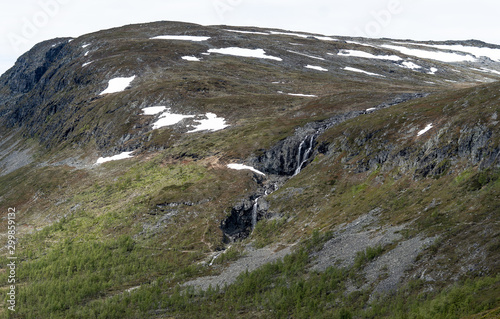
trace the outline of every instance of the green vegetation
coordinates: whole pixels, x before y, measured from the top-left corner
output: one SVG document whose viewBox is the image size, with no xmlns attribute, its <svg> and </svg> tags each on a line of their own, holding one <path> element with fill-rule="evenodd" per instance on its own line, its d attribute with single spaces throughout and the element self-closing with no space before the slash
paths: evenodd
<svg viewBox="0 0 500 319">
<path fill-rule="evenodd" d="M 362 268 L 366 264 L 382 254 L 385 250 L 379 245 L 380 246 L 372 247 L 367 247 L 364 251 L 360 251 L 356 253 L 356 256 L 354 262 L 354 267 L 352 268 L 358 269 Z"/>
<path fill-rule="evenodd" d="M 1 154 L 16 142 L 33 148 L 34 163 L 0 178 L 0 207 L 16 207 L 18 228 L 17 313 L 7 312 L 5 298 L 1 298 L 0 318 L 390 318 L 413 319 L 438 318 L 492 318 L 500 316 L 500 292 L 498 226 L 500 186 L 498 117 L 500 113 L 499 83 L 479 85 L 463 83 L 463 90 L 444 83 L 446 67 L 432 77 L 444 82 L 431 86 L 437 93 L 365 114 L 329 128 L 318 137 L 314 159 L 295 177 L 257 176 L 250 172 L 227 169 L 227 163 L 254 159 L 308 123 L 371 108 L 406 93 L 429 92 L 428 75 L 391 65 L 389 76 L 372 81 L 360 74 L 347 75 L 337 64 L 327 72 L 305 71 L 300 55 L 276 65 L 273 61 L 214 55 L 200 63 L 186 63 L 181 56 L 207 52 L 206 44 L 187 41 L 151 41 L 149 37 L 163 32 L 224 34 L 219 28 L 160 23 L 149 26 L 129 26 L 73 40 L 75 57 L 82 43 L 99 43 L 99 49 L 88 53 L 94 62 L 83 69 L 79 60 L 52 66 L 42 84 L 0 106 L 6 124 L 0 128 L 2 138 L 9 135 L 8 128 L 21 126 L 15 137 L 0 146 Z M 352 267 L 330 267 L 320 272 L 312 269 L 326 242 L 347 230 L 360 216 L 371 220 L 353 228 L 375 237 L 400 226 L 391 243 L 363 248 L 356 253 Z M 234 283 L 200 292 L 183 284 L 201 276 L 218 276 L 231 263 L 245 255 L 247 247 L 267 247 L 295 247 L 292 254 L 251 272 L 243 272 Z M 276 182 L 281 188 L 266 197 L 269 205 L 249 237 L 227 248 L 220 225 L 237 202 L 268 190 Z M 377 285 L 390 276 L 386 265 L 371 282 L 369 270 L 379 266 L 380 257 L 405 240 L 436 237 L 434 244 L 420 252 L 399 282 L 398 290 L 376 295 Z M 149 132 L 154 117 L 141 115 L 142 106 L 165 105 L 183 114 L 216 113 L 231 125 L 222 131 L 188 134 L 185 123 Z M 293 39 L 316 56 L 359 46 L 345 41 L 322 41 L 311 38 Z M 120 94 L 96 96 L 109 77 L 137 71 L 135 84 Z M 137 149 L 135 158 L 91 166 L 97 157 L 117 149 Z M 213 35 L 210 46 L 234 44 L 250 35 L 225 35 L 223 41 Z M 0 267 L 0 293 L 6 294 L 8 273 Z M 288 92 L 315 94 L 318 98 L 290 96 Z M 421 137 L 417 133 L 432 122 L 433 128 Z M 6 218 L 0 219 L 0 234 L 6 232 Z M 278 51 L 271 37 L 261 40 Z M 383 48 L 364 47 L 379 56 Z M 1 86 L 0 93 L 9 95 L 7 86 Z M 374 61 L 367 70 L 378 71 Z M 21 114 L 11 111 L 22 106 Z"/>
<path fill-rule="evenodd" d="M 280 261 L 267 265 L 251 273 L 243 273 L 234 284 L 226 287 L 213 287 L 206 292 L 173 288 L 166 276 L 162 276 L 130 292 L 116 292 L 110 297 L 93 301 L 82 306 L 81 301 L 98 295 L 103 286 L 110 289 L 110 283 L 116 281 L 129 282 L 139 270 L 159 267 L 144 259 L 134 262 L 137 247 L 129 246 L 127 237 L 108 245 L 86 245 L 87 249 L 77 253 L 72 251 L 83 248 L 69 243 L 58 256 L 52 254 L 53 269 L 66 270 L 54 272 L 44 266 L 33 266 L 25 271 L 36 275 L 35 286 L 24 289 L 21 295 L 22 303 L 31 302 L 33 295 L 42 296 L 39 289 L 47 294 L 27 312 L 24 306 L 22 316 L 29 317 L 74 318 L 108 318 L 153 316 L 154 314 L 184 318 L 230 318 L 236 316 L 247 318 L 258 316 L 280 318 L 452 318 L 489 310 L 499 306 L 500 277 L 487 277 L 467 280 L 437 292 L 424 292 L 422 283 L 418 281 L 413 282 L 393 296 L 381 297 L 370 303 L 366 292 L 360 291 L 347 294 L 345 289 L 350 277 L 348 269 L 329 268 L 323 272 L 311 272 L 307 270 L 310 250 L 302 248 Z M 120 259 L 104 266 L 107 254 L 117 254 L 121 248 Z M 314 244 L 310 241 L 302 246 L 312 248 Z M 162 268 L 172 271 L 173 263 Z M 78 282 L 85 277 L 85 283 Z M 186 269 L 183 274 L 191 272 Z"/>
</svg>

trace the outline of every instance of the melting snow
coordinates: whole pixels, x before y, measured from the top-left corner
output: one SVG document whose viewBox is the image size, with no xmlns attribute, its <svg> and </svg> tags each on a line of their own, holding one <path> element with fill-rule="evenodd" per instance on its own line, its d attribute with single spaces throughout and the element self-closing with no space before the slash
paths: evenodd
<svg viewBox="0 0 500 319">
<path fill-rule="evenodd" d="M 221 130 L 229 126 L 230 125 L 227 125 L 224 118 L 219 118 L 216 114 L 212 113 L 206 113 L 206 115 L 204 115 L 208 118 L 205 120 L 195 120 L 200 123 L 194 130 L 188 131 L 188 133 L 190 133 L 207 130 L 212 131 L 216 131 Z"/>
<path fill-rule="evenodd" d="M 182 59 L 189 61 L 201 61 L 200 59 L 194 56 L 183 56 Z"/>
<path fill-rule="evenodd" d="M 421 58 L 427 59 L 431 59 L 440 61 L 445 62 L 466 62 L 464 61 L 472 62 L 476 61 L 476 58 L 470 55 L 463 55 L 455 53 L 438 51 L 431 51 L 420 49 L 409 48 L 400 46 L 390 45 L 382 45 L 382 47 L 398 51 L 404 54 Z"/>
<path fill-rule="evenodd" d="M 311 58 L 325 61 L 325 59 L 321 57 L 314 56 L 305 54 L 298 52 L 290 50 L 287 50 L 288 52 L 296 54 L 307 57 Z"/>
<path fill-rule="evenodd" d="M 385 77 L 385 76 L 369 72 L 359 69 L 350 67 L 345 67 L 344 70 L 355 72 L 362 73 L 369 75 L 379 76 L 381 77 Z"/>
<path fill-rule="evenodd" d="M 144 113 L 144 115 L 155 115 L 159 114 L 163 112 L 167 109 L 165 106 L 155 106 L 151 107 L 143 108 L 142 110 Z"/>
<path fill-rule="evenodd" d="M 167 126 L 175 125 L 176 124 L 187 118 L 191 118 L 195 117 L 194 115 L 190 115 L 176 114 L 170 112 L 172 111 L 168 108 L 163 107 L 165 111 L 161 111 L 162 113 L 158 119 L 153 125 L 153 129 L 158 129 Z M 153 112 L 153 110 L 150 111 Z M 161 112 L 156 113 L 157 114 Z"/>
<path fill-rule="evenodd" d="M 82 63 L 82 67 L 84 67 L 94 62 L 92 60 L 91 62 L 87 62 L 83 64 Z"/>
<path fill-rule="evenodd" d="M 337 41 L 339 40 L 330 37 L 324 36 L 315 36 L 313 37 L 319 40 L 326 41 Z"/>
<path fill-rule="evenodd" d="M 317 97 L 317 95 L 300 94 L 290 93 L 288 93 L 288 95 L 292 96 L 307 97 Z"/>
<path fill-rule="evenodd" d="M 359 45 L 363 46 L 372 47 L 376 48 L 376 46 L 368 44 L 364 44 L 359 42 L 351 41 L 346 41 L 346 43 Z"/>
<path fill-rule="evenodd" d="M 246 31 L 236 30 L 232 30 L 226 29 L 225 31 L 233 32 L 237 33 L 248 34 L 265 35 L 271 35 L 268 33 L 260 32 Z"/>
<path fill-rule="evenodd" d="M 263 175 L 265 176 L 266 175 L 262 172 L 250 166 L 248 166 L 241 164 L 228 164 L 227 167 L 231 169 L 240 170 L 250 170 L 258 174 Z"/>
<path fill-rule="evenodd" d="M 97 160 L 96 164 L 101 164 L 106 162 L 119 160 L 123 159 L 127 159 L 133 157 L 131 154 L 134 152 L 124 152 L 122 153 L 114 156 L 108 157 L 101 157 Z"/>
<path fill-rule="evenodd" d="M 193 41 L 199 42 L 201 41 L 205 41 L 209 39 L 210 39 L 210 37 L 202 36 L 196 36 L 178 35 L 166 35 L 162 36 L 158 36 L 150 38 L 151 39 L 170 40 L 174 40 Z"/>
<path fill-rule="evenodd" d="M 84 55 L 84 56 L 88 56 L 88 55 L 90 52 L 91 51 L 86 51 Z"/>
<path fill-rule="evenodd" d="M 276 35 L 281 35 L 294 36 L 303 38 L 307 38 L 310 36 L 308 35 L 295 33 L 281 32 L 270 31 L 271 34 Z"/>
<path fill-rule="evenodd" d="M 317 97 L 317 95 L 302 94 L 292 93 L 286 93 L 286 94 L 291 96 L 306 97 Z M 281 91 L 277 91 L 277 93 L 281 94 L 285 94 L 285 93 Z M 278 81 L 277 83 L 279 83 Z"/>
<path fill-rule="evenodd" d="M 419 69 L 422 67 L 412 62 L 408 61 L 404 61 L 401 66 L 405 68 L 411 69 L 414 70 Z"/>
<path fill-rule="evenodd" d="M 483 56 L 491 59 L 500 62 L 500 49 L 496 49 L 484 47 L 477 47 L 458 45 L 433 45 L 414 43 L 410 43 L 413 45 L 436 48 L 445 50 L 458 51 L 469 53 L 477 57 Z"/>
<path fill-rule="evenodd" d="M 341 50 L 338 54 L 338 55 L 343 56 L 348 56 L 366 58 L 374 59 L 387 60 L 394 61 L 398 61 L 402 60 L 402 58 L 398 56 L 394 55 L 386 56 L 381 56 L 373 55 L 373 54 L 362 51 L 354 50 Z M 329 54 L 332 55 L 334 54 Z"/>
<path fill-rule="evenodd" d="M 500 72 L 499 71 L 483 68 L 480 70 L 478 71 L 492 73 L 500 75 Z"/>
<path fill-rule="evenodd" d="M 126 89 L 135 78 L 136 76 L 126 78 L 122 77 L 118 77 L 113 79 L 109 81 L 107 89 L 100 93 L 100 95 L 102 95 L 112 93 L 120 92 Z"/>
<path fill-rule="evenodd" d="M 375 111 L 377 108 L 369 108 L 364 111 L 367 112 L 367 113 Z"/>
<path fill-rule="evenodd" d="M 263 49 L 249 49 L 234 47 L 227 47 L 229 48 L 213 49 L 209 49 L 208 52 L 211 53 L 218 53 L 228 55 L 238 56 L 245 57 L 250 57 L 257 58 L 270 59 L 278 61 L 282 61 L 282 58 L 267 55 Z"/>
<path fill-rule="evenodd" d="M 439 70 L 437 68 L 433 67 L 431 67 L 429 72 L 427 73 L 433 75 Z"/>
<path fill-rule="evenodd" d="M 85 48 L 89 46 L 91 44 L 84 44 L 86 45 L 82 45 L 81 48 Z"/>
<path fill-rule="evenodd" d="M 430 124 L 429 124 L 422 130 L 417 133 L 417 136 L 421 136 L 422 135 L 428 131 L 433 127 L 432 123 Z"/>
<path fill-rule="evenodd" d="M 304 66 L 307 68 L 316 70 L 321 71 L 328 71 L 328 69 L 323 68 L 319 66 L 308 65 Z"/>
</svg>

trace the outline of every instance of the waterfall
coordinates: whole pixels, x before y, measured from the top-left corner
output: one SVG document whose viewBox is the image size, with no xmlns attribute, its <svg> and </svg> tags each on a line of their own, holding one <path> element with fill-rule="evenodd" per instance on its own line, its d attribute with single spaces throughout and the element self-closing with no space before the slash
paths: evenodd
<svg viewBox="0 0 500 319">
<path fill-rule="evenodd" d="M 299 174 L 303 166 L 309 158 L 313 149 L 314 135 L 311 135 L 308 147 L 304 152 L 302 155 L 302 150 L 303 146 L 307 143 L 307 138 L 301 142 L 298 149 L 297 160 L 297 167 L 293 176 Z"/>
<path fill-rule="evenodd" d="M 260 198 L 256 198 L 254 201 L 254 204 L 252 210 L 252 232 L 255 227 L 257 222 L 258 204 L 258 199 Z"/>
</svg>

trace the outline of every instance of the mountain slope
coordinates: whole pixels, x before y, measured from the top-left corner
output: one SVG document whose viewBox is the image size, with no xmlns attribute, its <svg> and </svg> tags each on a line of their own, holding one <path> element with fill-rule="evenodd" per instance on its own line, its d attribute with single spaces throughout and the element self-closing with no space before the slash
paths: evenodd
<svg viewBox="0 0 500 319">
<path fill-rule="evenodd" d="M 23 317 L 89 318 L 94 317 L 300 317 L 415 317 L 466 316 L 483 312 L 492 317 L 498 312 L 498 225 L 500 174 L 499 107 L 500 47 L 476 41 L 438 43 L 334 37 L 284 31 L 160 22 L 101 31 L 74 39 L 56 39 L 36 45 L 0 78 L 0 200 L 3 213 L 15 206 L 19 257 L 16 316 Z M 4 217 L 2 235 L 7 239 L 7 221 Z M 3 290 L 8 289 L 5 270 Z"/>
</svg>

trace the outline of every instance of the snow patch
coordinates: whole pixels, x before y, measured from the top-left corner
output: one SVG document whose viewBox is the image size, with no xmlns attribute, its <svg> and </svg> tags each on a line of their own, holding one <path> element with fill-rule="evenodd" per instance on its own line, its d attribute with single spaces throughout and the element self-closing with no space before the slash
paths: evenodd
<svg viewBox="0 0 500 319">
<path fill-rule="evenodd" d="M 113 93 L 120 92 L 126 89 L 135 78 L 136 76 L 126 78 L 124 77 L 119 77 L 109 80 L 108 85 L 108 87 L 102 92 L 99 94 L 101 95 Z"/>
<path fill-rule="evenodd" d="M 287 50 L 288 52 L 296 54 L 310 58 L 325 61 L 325 59 L 324 58 L 315 56 L 309 55 L 302 53 L 290 50 Z"/>
<path fill-rule="evenodd" d="M 131 152 L 124 152 L 120 154 L 109 157 L 101 157 L 97 160 L 96 164 L 98 164 L 98 165 L 106 162 L 119 160 L 124 159 L 132 158 L 134 156 L 130 155 L 134 152 L 133 151 Z"/>
<path fill-rule="evenodd" d="M 262 172 L 250 166 L 248 166 L 241 164 L 228 164 L 227 167 L 231 169 L 238 170 L 249 170 L 258 174 L 265 176 L 266 175 Z"/>
<path fill-rule="evenodd" d="M 269 33 L 259 32 L 250 31 L 234 30 L 226 29 L 225 31 L 238 33 L 247 34 L 264 35 L 270 35 Z"/>
<path fill-rule="evenodd" d="M 87 47 L 91 45 L 89 44 L 84 44 L 86 45 L 82 45 L 81 48 L 85 49 Z"/>
<path fill-rule="evenodd" d="M 383 60 L 398 61 L 402 60 L 402 58 L 398 56 L 394 55 L 379 56 L 368 53 L 363 51 L 353 50 L 342 50 L 337 54 L 340 56 L 358 57 L 363 58 L 376 59 Z M 329 55 L 334 55 L 330 53 L 329 53 Z"/>
<path fill-rule="evenodd" d="M 476 61 L 476 57 L 469 55 L 464 55 L 456 53 L 448 52 L 436 51 L 432 51 L 420 49 L 410 48 L 400 46 L 390 45 L 384 44 L 382 47 L 398 51 L 404 54 L 421 58 L 428 59 L 436 60 L 444 62 L 472 62 Z"/>
<path fill-rule="evenodd" d="M 417 133 L 417 136 L 421 136 L 422 135 L 428 131 L 433 127 L 433 126 L 432 122 L 431 124 L 429 124 L 422 130 Z"/>
<path fill-rule="evenodd" d="M 385 77 L 385 76 L 374 73 L 369 72 L 359 69 L 351 67 L 346 67 L 343 69 L 348 71 L 362 73 L 369 75 L 384 77 Z"/>
<path fill-rule="evenodd" d="M 429 72 L 427 74 L 433 75 L 437 73 L 436 72 L 439 70 L 437 68 L 433 67 L 431 67 Z"/>
<path fill-rule="evenodd" d="M 150 38 L 150 39 L 155 40 L 155 39 L 164 40 L 175 40 L 188 41 L 192 41 L 199 42 L 208 40 L 211 37 L 203 36 L 196 36 L 178 35 L 166 35 L 162 36 L 158 36 Z"/>
<path fill-rule="evenodd" d="M 83 64 L 82 63 L 82 67 L 84 67 L 94 62 L 92 61 L 88 62 L 87 62 Z"/>
<path fill-rule="evenodd" d="M 209 112 L 204 115 L 208 118 L 205 120 L 195 120 L 200 123 L 200 124 L 196 126 L 194 130 L 188 131 L 188 133 L 190 133 L 208 130 L 209 131 L 216 131 L 221 130 L 229 126 L 230 125 L 226 124 L 225 119 L 219 117 L 215 114 Z"/>
<path fill-rule="evenodd" d="M 144 113 L 144 115 L 155 115 L 159 114 L 163 112 L 167 109 L 165 106 L 154 106 L 152 107 L 147 107 L 142 109 L 142 110 Z"/>
<path fill-rule="evenodd" d="M 314 69 L 314 70 L 323 71 L 328 71 L 328 69 L 322 68 L 324 67 L 310 65 L 306 65 L 305 68 Z"/>
<path fill-rule="evenodd" d="M 346 41 L 346 43 L 358 45 L 370 47 L 372 47 L 376 48 L 376 46 L 368 44 L 364 44 L 359 42 L 353 41 Z"/>
<path fill-rule="evenodd" d="M 192 118 L 196 116 L 192 115 L 188 115 L 178 114 L 171 113 L 171 112 L 170 108 L 167 108 L 163 107 L 164 109 L 162 113 L 158 119 L 154 124 L 153 122 L 153 129 L 157 129 L 168 126 L 174 125 L 178 123 L 187 118 Z"/>
<path fill-rule="evenodd" d="M 317 97 L 317 95 L 300 94 L 292 93 L 288 93 L 286 94 L 291 96 L 306 97 Z"/>
<path fill-rule="evenodd" d="M 338 39 L 330 38 L 332 37 L 322 36 L 315 36 L 313 37 L 319 40 L 326 41 L 339 41 Z"/>
<path fill-rule="evenodd" d="M 459 45 L 431 45 L 427 44 L 411 43 L 413 45 L 428 47 L 440 49 L 444 50 L 457 51 L 468 53 L 473 55 L 477 57 L 486 57 L 490 59 L 495 61 L 500 62 L 500 49 L 489 48 L 485 47 L 478 47 Z"/>
<path fill-rule="evenodd" d="M 422 67 L 412 62 L 408 61 L 404 61 L 401 65 L 402 67 L 413 70 L 416 70 L 421 68 Z"/>
<path fill-rule="evenodd" d="M 369 108 L 365 110 L 366 113 L 370 113 L 378 109 L 376 108 Z"/>
<path fill-rule="evenodd" d="M 294 33 L 284 32 L 280 32 L 270 31 L 270 34 L 275 35 L 281 35 L 294 36 L 296 37 L 307 38 L 311 36 L 309 35 Z"/>
<path fill-rule="evenodd" d="M 266 55 L 266 52 L 262 49 L 249 49 L 234 47 L 229 47 L 227 48 L 214 49 L 210 49 L 209 48 L 208 53 L 218 53 L 226 55 L 238 56 L 243 57 L 248 57 L 268 59 L 279 61 L 282 61 L 282 58 Z"/>
<path fill-rule="evenodd" d="M 192 61 L 200 61 L 202 60 L 194 56 L 183 56 L 182 58 L 183 60 Z"/>
<path fill-rule="evenodd" d="M 483 68 L 482 68 L 478 71 L 491 73 L 495 74 L 500 75 L 500 72 L 499 71 Z"/>
</svg>

